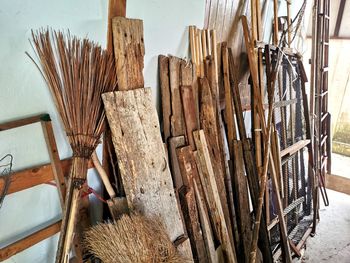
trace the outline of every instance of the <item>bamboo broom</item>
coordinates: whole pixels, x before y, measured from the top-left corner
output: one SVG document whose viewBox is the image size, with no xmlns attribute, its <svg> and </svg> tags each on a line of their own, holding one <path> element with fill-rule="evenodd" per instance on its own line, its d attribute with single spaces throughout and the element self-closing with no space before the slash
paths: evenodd
<svg viewBox="0 0 350 263">
<path fill-rule="evenodd" d="M 86 180 L 88 160 L 98 144 L 105 125 L 105 113 L 101 97 L 102 93 L 115 90 L 117 85 L 113 55 L 104 50 L 96 44 L 86 39 L 79 39 L 67 33 L 51 31 L 47 30 L 32 31 L 32 46 L 37 56 L 39 63 L 29 56 L 39 69 L 52 95 L 56 107 L 59 113 L 73 151 L 73 162 L 68 182 L 68 186 L 59 242 L 56 257 L 56 263 L 68 262 L 70 250 L 74 234 L 81 189 Z"/>
</svg>

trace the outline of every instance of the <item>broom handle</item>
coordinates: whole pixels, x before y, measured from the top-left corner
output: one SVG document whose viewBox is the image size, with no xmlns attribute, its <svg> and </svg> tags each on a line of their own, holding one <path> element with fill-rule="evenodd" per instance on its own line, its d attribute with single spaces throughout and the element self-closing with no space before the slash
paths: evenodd
<svg viewBox="0 0 350 263">
<path fill-rule="evenodd" d="M 95 150 L 92 154 L 91 158 L 96 170 L 97 170 L 98 173 L 111 199 L 115 198 L 116 196 L 116 194 L 111 184 L 107 174 L 100 162 L 96 153 L 96 151 Z"/>
</svg>

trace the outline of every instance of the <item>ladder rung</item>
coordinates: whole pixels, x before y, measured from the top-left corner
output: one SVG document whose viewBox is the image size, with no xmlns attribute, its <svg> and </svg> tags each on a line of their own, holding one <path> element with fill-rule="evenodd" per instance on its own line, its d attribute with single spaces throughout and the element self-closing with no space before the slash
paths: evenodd
<svg viewBox="0 0 350 263">
<path fill-rule="evenodd" d="M 324 14 L 325 13 L 320 13 L 318 14 L 320 17 L 324 17 L 324 18 L 329 20 L 331 18 L 329 16 Z"/>
<path fill-rule="evenodd" d="M 325 91 L 318 96 L 322 98 L 329 93 L 328 92 L 328 91 L 329 90 Z"/>
<path fill-rule="evenodd" d="M 327 113 L 322 114 L 321 121 L 322 122 L 326 119 L 329 114 L 329 112 L 325 112 Z"/>
<path fill-rule="evenodd" d="M 320 138 L 322 138 L 321 141 L 320 145 L 322 146 L 322 144 L 323 146 L 326 141 L 327 141 L 328 135 L 325 135 Z"/>
<path fill-rule="evenodd" d="M 324 167 L 327 163 L 327 161 L 328 157 L 326 156 L 321 156 L 321 160 L 322 160 L 321 165 L 321 169 L 322 171 Z"/>
</svg>

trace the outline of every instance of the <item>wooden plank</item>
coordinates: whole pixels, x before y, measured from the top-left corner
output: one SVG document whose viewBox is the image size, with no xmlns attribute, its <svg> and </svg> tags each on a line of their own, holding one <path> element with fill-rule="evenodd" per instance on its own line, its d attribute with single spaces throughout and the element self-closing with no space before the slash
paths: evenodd
<svg viewBox="0 0 350 263">
<path fill-rule="evenodd" d="M 66 189 L 64 176 L 60 161 L 56 143 L 53 130 L 51 121 L 41 121 L 41 123 L 48 151 L 52 166 L 52 170 L 58 190 L 59 197 L 62 208 L 64 207 L 64 202 L 66 193 Z"/>
<path fill-rule="evenodd" d="M 138 19 L 130 19 L 123 17 L 114 17 L 112 20 L 114 51 L 116 64 L 116 70 L 118 81 L 118 90 L 126 90 L 144 87 L 143 69 L 144 65 L 144 54 L 143 21 Z"/>
<path fill-rule="evenodd" d="M 307 146 L 310 142 L 310 140 L 308 139 L 304 140 L 301 140 L 290 146 L 285 149 L 281 150 L 280 153 L 280 154 L 282 158 L 288 156 L 290 156 L 301 150 L 303 148 Z"/>
<path fill-rule="evenodd" d="M 40 242 L 59 232 L 60 231 L 61 221 L 59 221 L 46 227 L 30 235 L 11 244 L 1 249 L 0 250 L 0 261 L 3 261 L 11 257 Z"/>
<path fill-rule="evenodd" d="M 190 240 L 194 259 L 195 262 L 201 262 L 205 263 L 208 262 L 206 251 L 199 220 L 198 215 L 198 211 L 195 197 L 194 188 L 186 188 L 186 193 L 180 194 L 181 205 L 187 230 L 188 235 Z"/>
<path fill-rule="evenodd" d="M 39 122 L 40 122 L 43 120 L 50 120 L 50 116 L 47 114 L 42 114 L 38 115 L 30 117 L 17 120 L 15 120 L 0 124 L 0 131 L 3 131 L 15 128 L 21 127 L 27 125 L 33 124 Z"/>
<path fill-rule="evenodd" d="M 162 106 L 163 128 L 164 142 L 167 142 L 171 134 L 171 130 L 170 119 L 172 114 L 171 109 L 171 99 L 170 90 L 169 69 L 169 58 L 165 56 L 161 55 L 158 56 L 159 73 L 160 79 L 161 101 Z"/>
<path fill-rule="evenodd" d="M 234 169 L 234 174 L 233 178 L 234 182 L 234 189 L 235 197 L 234 195 L 236 201 L 235 205 L 237 217 L 237 222 L 239 230 L 239 234 L 241 238 L 241 243 L 242 255 L 244 255 L 244 262 L 249 259 L 249 254 L 252 235 L 251 222 L 250 209 L 248 192 L 247 181 L 245 174 L 244 165 L 242 145 L 242 142 L 235 140 L 233 143 Z"/>
<path fill-rule="evenodd" d="M 169 60 L 169 72 L 170 80 L 171 102 L 171 107 L 172 111 L 171 120 L 171 135 L 174 137 L 178 136 L 185 135 L 185 126 L 183 113 L 182 109 L 180 89 L 180 71 L 181 59 L 170 55 Z"/>
<path fill-rule="evenodd" d="M 107 35 L 107 50 L 110 50 L 108 51 L 113 52 L 113 39 L 112 24 L 112 20 L 113 18 L 118 16 L 125 17 L 126 15 L 126 0 L 109 0 L 108 9 L 108 16 Z"/>
<path fill-rule="evenodd" d="M 174 241 L 185 233 L 173 186 L 172 180 L 159 128 L 159 123 L 156 109 L 152 101 L 151 89 L 148 88 L 125 91 L 119 91 L 112 93 L 106 93 L 102 95 L 106 111 L 106 115 L 111 128 L 113 140 L 128 203 L 130 208 L 140 212 L 146 216 L 158 216 L 162 221 L 170 239 Z M 191 254 L 191 247 L 189 246 L 185 249 Z"/>
<path fill-rule="evenodd" d="M 231 49 L 229 49 L 229 56 L 230 78 L 231 84 L 232 82 L 234 105 L 236 114 L 238 131 L 242 142 L 243 154 L 245 166 L 249 187 L 250 194 L 254 210 L 256 211 L 258 198 L 259 186 L 258 177 L 254 160 L 253 148 L 252 143 L 250 138 L 248 138 L 246 133 L 242 107 L 240 92 L 238 84 L 238 76 L 235 70 L 236 69 L 233 58 L 233 54 Z M 260 225 L 261 224 L 259 236 L 259 247 L 263 255 L 264 262 L 272 263 L 272 253 L 270 247 L 270 243 L 268 235 L 266 222 L 264 216 L 262 216 Z"/>
<path fill-rule="evenodd" d="M 228 207 L 226 191 L 225 182 L 225 176 L 224 171 L 222 165 L 222 160 L 223 156 L 220 149 L 219 140 L 219 134 L 217 120 L 215 112 L 216 108 L 213 103 L 212 94 L 206 78 L 202 78 L 201 81 L 201 85 L 202 91 L 201 95 L 200 118 L 201 127 L 203 130 L 206 137 L 210 159 L 215 173 L 216 184 L 218 189 L 222 208 L 225 217 L 225 221 L 229 230 L 230 235 L 233 241 L 231 227 L 230 216 Z"/>
<path fill-rule="evenodd" d="M 198 209 L 195 196 L 195 191 L 193 183 L 194 180 L 199 180 L 199 178 L 195 161 L 195 158 L 190 146 L 179 148 L 176 151 L 178 159 L 180 169 L 182 177 L 184 182 L 185 194 L 183 195 L 182 210 L 184 214 L 187 229 L 190 239 L 195 262 L 208 262 L 208 258 L 207 254 L 204 240 L 200 224 L 198 213 Z M 201 212 L 206 213 L 206 217 L 208 217 L 207 211 L 203 211 Z M 180 192 L 180 198 L 181 196 L 181 190 Z"/>
<path fill-rule="evenodd" d="M 209 149 L 207 145 L 206 137 L 203 130 L 199 130 L 194 132 L 194 138 L 196 143 L 197 151 L 197 165 L 201 167 L 200 172 L 201 170 L 200 177 L 207 199 L 207 202 L 210 210 L 216 232 L 221 242 L 223 251 L 224 251 L 226 262 L 237 262 L 236 259 L 235 247 L 231 242 L 230 234 L 229 234 L 220 198 L 215 176 L 209 153 Z"/>
<path fill-rule="evenodd" d="M 188 142 L 192 149 L 192 150 L 196 150 L 195 145 L 193 137 L 193 131 L 199 129 L 197 117 L 198 115 L 196 111 L 195 104 L 195 100 L 194 98 L 192 86 L 182 86 L 181 88 L 181 92 L 182 104 L 185 122 L 186 128 L 187 138 Z"/>
<path fill-rule="evenodd" d="M 185 137 L 183 136 L 179 136 L 177 137 L 171 137 L 169 140 L 168 144 L 170 157 L 171 171 L 173 181 L 175 189 L 179 190 L 183 185 L 183 181 L 176 152 L 176 149 L 180 147 L 185 146 Z"/>
<path fill-rule="evenodd" d="M 27 169 L 17 172 L 13 173 L 10 178 L 10 185 L 7 194 L 15 193 L 35 186 L 53 181 L 54 177 L 51 163 Z M 68 176 L 71 165 L 72 159 L 66 159 L 61 161 L 62 170 L 64 175 Z M 3 189 L 4 185 L 4 181 L 0 179 L 0 193 Z M 89 162 L 89 168 L 92 168 L 93 166 L 92 162 Z"/>
<path fill-rule="evenodd" d="M 199 191 L 196 180 L 194 182 L 194 186 L 195 194 L 198 206 L 198 212 L 201 224 L 201 226 L 208 256 L 208 262 L 211 263 L 218 263 L 219 261 L 215 248 L 213 239 L 211 231 L 211 227 L 208 215 L 206 211 L 205 202 L 204 196 Z M 199 180 L 198 184 L 200 184 Z"/>
<path fill-rule="evenodd" d="M 326 177 L 326 188 L 339 192 L 344 193 L 350 195 L 350 179 L 342 176 L 330 174 L 327 174 Z"/>
</svg>

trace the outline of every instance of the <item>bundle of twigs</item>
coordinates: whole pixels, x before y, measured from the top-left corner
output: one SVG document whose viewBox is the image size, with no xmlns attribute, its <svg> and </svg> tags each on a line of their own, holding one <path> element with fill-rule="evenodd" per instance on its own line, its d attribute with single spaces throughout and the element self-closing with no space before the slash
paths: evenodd
<svg viewBox="0 0 350 263">
<path fill-rule="evenodd" d="M 73 151 L 73 162 L 68 184 L 66 200 L 58 249 L 55 262 L 67 262 L 73 237 L 81 189 L 86 180 L 88 162 L 99 141 L 104 128 L 105 120 L 105 114 L 101 97 L 102 93 L 115 90 L 117 85 L 113 55 L 87 39 L 80 39 L 67 33 L 44 30 L 32 32 L 33 46 L 40 64 L 33 61 L 37 66 L 45 80 L 51 92 L 57 109 L 60 115 Z"/>
<path fill-rule="evenodd" d="M 136 262 L 143 263 L 180 263 L 188 261 L 180 256 L 169 238 L 163 225 L 157 218 L 149 219 L 138 214 L 131 213 L 122 215 L 119 219 L 112 223 L 108 223 L 98 224 L 85 233 L 85 241 L 86 245 L 93 254 L 99 258 L 105 263 L 132 263 Z"/>
</svg>

